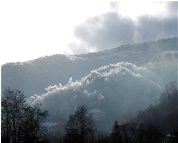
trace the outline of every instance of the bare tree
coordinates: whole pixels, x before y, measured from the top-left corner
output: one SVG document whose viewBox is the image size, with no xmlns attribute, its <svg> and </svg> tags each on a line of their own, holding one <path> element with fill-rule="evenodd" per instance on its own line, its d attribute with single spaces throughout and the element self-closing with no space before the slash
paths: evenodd
<svg viewBox="0 0 178 143">
<path fill-rule="evenodd" d="M 92 141 L 94 137 L 95 128 L 94 121 L 92 114 L 88 112 L 88 110 L 86 106 L 84 105 L 78 107 L 74 114 L 70 115 L 65 128 L 66 132 L 65 138 L 66 142 L 81 143 L 88 143 Z"/>
<path fill-rule="evenodd" d="M 33 107 L 26 103 L 24 94 L 19 90 L 17 89 L 11 89 L 9 88 L 4 90 L 1 103 L 1 115 L 2 135 L 2 141 L 5 143 L 14 143 L 27 142 L 25 143 L 32 142 L 37 142 L 41 136 L 42 131 L 40 126 L 41 122 L 45 119 L 47 115 L 47 111 L 45 111 L 41 110 L 39 106 L 35 106 Z"/>
</svg>

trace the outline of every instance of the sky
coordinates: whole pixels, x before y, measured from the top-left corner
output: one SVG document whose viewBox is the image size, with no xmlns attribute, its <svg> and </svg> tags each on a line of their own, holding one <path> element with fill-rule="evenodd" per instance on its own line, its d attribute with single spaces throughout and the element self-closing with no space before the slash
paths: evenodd
<svg viewBox="0 0 178 143">
<path fill-rule="evenodd" d="M 49 55 L 58 54 L 78 54 L 92 52 L 116 47 L 122 44 L 149 41 L 158 39 L 177 36 L 177 2 L 143 2 L 139 1 L 138 3 L 126 1 L 119 2 L 99 1 L 86 1 L 80 0 L 74 1 L 60 0 L 32 0 L 28 1 L 20 0 L 15 1 L 10 0 L 0 2 L 0 48 L 1 52 L 0 59 L 0 65 L 10 62 L 21 62 Z"/>
</svg>

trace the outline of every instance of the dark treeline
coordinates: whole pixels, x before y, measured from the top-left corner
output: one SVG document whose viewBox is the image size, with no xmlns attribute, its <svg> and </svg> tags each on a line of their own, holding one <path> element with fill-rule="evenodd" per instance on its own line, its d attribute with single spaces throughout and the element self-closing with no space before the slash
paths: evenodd
<svg viewBox="0 0 178 143">
<path fill-rule="evenodd" d="M 90 118 L 86 116 L 87 109 L 86 106 L 82 106 L 78 107 L 76 112 L 70 116 L 65 129 L 65 133 L 64 137 L 57 142 L 66 143 L 104 143 L 178 143 L 178 92 L 176 83 L 173 82 L 166 86 L 166 90 L 162 93 L 158 102 L 156 105 L 151 105 L 144 111 L 140 111 L 136 117 L 130 121 L 123 124 L 119 124 L 117 120 L 113 123 L 112 131 L 103 133 L 97 133 L 94 127 L 93 121 L 91 117 Z M 85 110 L 85 114 L 81 114 L 81 110 L 84 108 Z M 90 126 L 92 128 L 86 128 Z M 86 132 L 91 131 L 93 132 Z"/>
<path fill-rule="evenodd" d="M 7 88 L 9 89 L 4 89 L 3 95 L 1 98 L 1 139 L 2 143 L 35 143 L 46 142 L 45 132 L 45 128 L 40 125 L 45 121 L 45 120 L 48 114 L 47 111 L 41 109 L 39 105 L 30 106 L 25 100 L 25 96 L 24 95 L 20 90 Z"/>
<path fill-rule="evenodd" d="M 47 112 L 42 110 L 37 106 L 32 107 L 26 104 L 25 100 L 20 101 L 17 99 L 21 99 L 21 92 L 18 90 L 5 90 L 4 95 L 2 98 L 2 113 L 1 117 L 2 121 L 2 133 L 1 138 L 4 143 L 15 143 L 20 142 L 24 143 L 28 141 L 32 143 L 41 142 L 64 143 L 178 143 L 178 94 L 177 83 L 173 82 L 166 86 L 165 91 L 162 93 L 158 102 L 156 105 L 151 105 L 145 111 L 140 111 L 136 117 L 130 121 L 125 123 L 121 124 L 116 120 L 113 124 L 112 130 L 107 132 L 99 132 L 96 128 L 94 119 L 91 113 L 85 105 L 77 107 L 74 113 L 70 115 L 66 123 L 64 131 L 62 135 L 59 134 L 59 138 L 45 137 L 44 130 L 40 125 L 44 120 L 46 118 Z M 13 102 L 9 100 L 11 94 L 17 95 Z M 15 116 L 15 119 L 12 118 L 14 112 L 20 114 Z M 21 111 L 25 111 L 23 110 L 27 111 L 25 118 Z M 21 110 L 21 105 L 25 109 Z M 19 104 L 15 104 L 18 100 Z M 6 106 L 8 102 L 8 109 Z M 14 119 L 15 121 L 15 127 L 14 124 Z M 37 124 L 32 123 L 34 122 L 37 123 Z"/>
</svg>

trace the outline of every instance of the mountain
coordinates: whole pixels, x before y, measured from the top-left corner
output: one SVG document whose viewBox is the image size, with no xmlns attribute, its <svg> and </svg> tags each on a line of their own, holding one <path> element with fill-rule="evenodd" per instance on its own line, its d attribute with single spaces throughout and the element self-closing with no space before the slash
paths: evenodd
<svg viewBox="0 0 178 143">
<path fill-rule="evenodd" d="M 42 94 L 45 87 L 56 84 L 60 83 L 65 85 L 71 76 L 73 80 L 78 80 L 86 75 L 90 73 L 91 70 L 104 66 L 108 64 L 120 62 L 125 61 L 123 62 L 128 62 L 139 65 L 143 65 L 150 62 L 164 60 L 165 58 L 169 59 L 172 58 L 177 57 L 177 48 L 178 38 L 171 38 L 140 44 L 132 44 L 124 45 L 114 49 L 102 51 L 101 52 L 70 56 L 60 55 L 56 55 L 44 57 L 30 61 L 24 62 L 14 63 L 10 63 L 6 64 L 1 67 L 1 80 L 2 78 L 1 86 L 2 90 L 7 87 L 11 87 L 20 89 L 25 92 L 26 96 L 30 97 L 35 94 Z M 175 62 L 171 64 L 176 64 Z"/>
<path fill-rule="evenodd" d="M 136 44 L 131 44 L 123 45 L 117 48 L 109 50 L 101 51 L 94 53 L 68 56 L 62 55 L 56 55 L 45 57 L 30 61 L 21 63 L 10 63 L 6 64 L 1 67 L 2 77 L 2 90 L 6 87 L 18 88 L 24 92 L 32 103 L 40 102 L 43 108 L 47 109 L 50 115 L 49 120 L 52 122 L 58 122 L 62 124 L 71 113 L 75 110 L 76 106 L 84 104 L 87 105 L 94 116 L 100 129 L 104 130 L 109 128 L 115 119 L 119 119 L 120 122 L 128 120 L 138 113 L 138 111 L 146 109 L 150 104 L 154 104 L 159 98 L 161 93 L 164 89 L 165 85 L 172 81 L 178 81 L 178 74 L 177 70 L 178 62 L 178 53 L 177 48 L 178 42 L 178 38 L 170 38 L 151 42 Z"/>
<path fill-rule="evenodd" d="M 135 123 L 146 126 L 151 126 L 155 128 L 158 132 L 158 133 L 163 135 L 172 134 L 178 135 L 178 120 L 177 122 L 178 116 L 178 90 L 176 86 L 177 83 L 173 82 L 172 82 L 166 86 L 165 90 L 161 95 L 159 100 L 157 104 L 153 106 L 154 105 L 149 106 L 146 110 L 142 111 L 140 111 L 138 115 L 131 121 L 134 123 Z"/>
</svg>

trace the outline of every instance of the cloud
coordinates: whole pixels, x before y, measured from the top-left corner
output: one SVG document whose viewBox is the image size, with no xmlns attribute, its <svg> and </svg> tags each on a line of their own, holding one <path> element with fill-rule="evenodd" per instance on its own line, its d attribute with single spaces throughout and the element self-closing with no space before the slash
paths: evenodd
<svg viewBox="0 0 178 143">
<path fill-rule="evenodd" d="M 167 2 L 166 8 L 167 6 L 167 11 L 168 15 L 172 16 L 176 16 L 177 15 L 178 17 L 178 2 L 176 1 L 169 1 L 171 2 Z"/>
<path fill-rule="evenodd" d="M 72 43 L 81 50 L 83 49 L 86 51 L 91 49 L 95 50 L 99 50 L 111 48 L 115 48 L 122 44 L 137 42 L 142 42 L 155 40 L 165 38 L 177 36 L 177 29 L 178 25 L 177 20 L 177 2 L 167 2 L 166 5 L 166 10 L 164 14 L 160 15 L 144 15 L 140 17 L 136 21 L 128 17 L 124 17 L 116 12 L 116 11 L 109 12 L 105 14 L 90 18 L 84 23 L 77 26 L 74 31 L 74 35 L 81 41 L 77 43 Z M 71 50 L 74 49 L 76 48 L 71 47 Z M 74 53 L 76 52 L 75 50 Z"/>
<path fill-rule="evenodd" d="M 155 40 L 163 38 L 173 37 L 177 36 L 177 17 L 164 17 L 160 18 L 156 17 L 144 16 L 139 19 L 139 21 L 138 26 L 136 28 L 139 35 L 136 40 L 137 41 L 148 41 Z"/>
<path fill-rule="evenodd" d="M 81 39 L 81 43 L 79 44 L 84 44 L 91 48 L 98 49 L 96 50 L 100 49 L 113 48 L 118 46 L 120 42 L 121 43 L 128 43 L 132 37 L 133 33 L 134 35 L 134 25 L 131 19 L 122 17 L 120 16 L 115 12 L 111 12 L 100 16 L 88 19 L 85 23 L 78 26 L 76 28 L 74 33 L 77 38 Z"/>
</svg>

